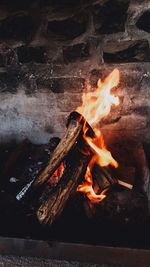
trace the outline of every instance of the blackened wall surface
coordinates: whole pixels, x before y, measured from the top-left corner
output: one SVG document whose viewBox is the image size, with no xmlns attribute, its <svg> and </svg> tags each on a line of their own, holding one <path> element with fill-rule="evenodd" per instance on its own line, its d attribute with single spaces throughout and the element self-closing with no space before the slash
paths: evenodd
<svg viewBox="0 0 150 267">
<path fill-rule="evenodd" d="M 150 135 L 149 130 L 150 90 L 150 50 L 149 46 L 150 36 L 149 32 L 150 18 L 150 4 L 148 0 L 143 1 L 127 0 L 82 0 L 71 1 L 67 0 L 57 1 L 50 0 L 22 1 L 1 0 L 0 5 L 0 123 L 1 127 L 0 134 L 0 140 L 2 141 L 14 138 L 20 140 L 27 136 L 34 143 L 46 143 L 51 136 L 57 135 L 61 136 L 64 132 L 66 119 L 69 113 L 81 104 L 81 96 L 87 87 L 95 88 L 98 78 L 103 78 L 117 66 L 121 73 L 120 85 L 116 90 L 120 97 L 120 105 L 116 109 L 112 109 L 111 114 L 100 123 L 102 129 L 117 133 L 128 132 L 134 136 L 143 137 L 149 142 Z"/>
</svg>

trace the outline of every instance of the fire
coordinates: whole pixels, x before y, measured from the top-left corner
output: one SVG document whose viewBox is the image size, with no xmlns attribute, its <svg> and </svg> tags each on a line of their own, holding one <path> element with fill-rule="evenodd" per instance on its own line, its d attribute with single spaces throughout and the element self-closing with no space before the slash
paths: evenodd
<svg viewBox="0 0 150 267">
<path fill-rule="evenodd" d="M 96 194 L 94 191 L 93 186 L 93 182 L 92 178 L 91 169 L 93 165 L 94 161 L 92 159 L 91 161 L 87 168 L 85 175 L 85 182 L 81 185 L 78 186 L 77 191 L 80 191 L 86 193 L 87 197 L 91 200 L 92 203 L 97 203 L 101 201 L 106 197 L 105 193 L 108 189 L 103 190 L 101 193 L 102 194 Z"/>
<path fill-rule="evenodd" d="M 64 166 L 63 161 L 53 174 L 50 178 L 50 183 L 52 184 L 56 184 L 61 176 L 63 175 L 64 170 Z"/>
<path fill-rule="evenodd" d="M 119 73 L 118 69 L 114 69 L 114 71 L 108 75 L 104 82 L 103 82 L 99 79 L 97 84 L 97 88 L 93 91 L 92 92 L 84 93 L 82 97 L 82 102 L 83 102 L 82 106 L 78 107 L 77 110 L 80 114 L 82 114 L 90 125 L 93 126 L 97 123 L 105 116 L 109 114 L 112 104 L 117 105 L 119 104 L 119 98 L 111 94 L 110 92 L 112 88 L 118 85 L 120 76 Z"/>
<path fill-rule="evenodd" d="M 117 86 L 119 82 L 120 76 L 118 69 L 114 69 L 106 78 L 103 83 L 99 78 L 97 85 L 97 88 L 92 92 L 88 92 L 83 94 L 82 101 L 83 102 L 82 106 L 78 107 L 77 111 L 84 116 L 87 121 L 93 128 L 95 132 L 95 137 L 93 138 L 86 136 L 87 129 L 84 125 L 83 131 L 84 133 L 83 137 L 91 148 L 94 153 L 94 156 L 91 161 L 87 168 L 85 176 L 85 182 L 81 185 L 78 186 L 77 191 L 84 192 L 91 201 L 95 203 L 102 201 L 106 197 L 105 192 L 109 189 L 105 189 L 99 196 L 94 192 L 92 176 L 91 172 L 93 165 L 95 162 L 101 166 L 106 166 L 111 165 L 117 168 L 118 164 L 116 160 L 112 157 L 110 150 L 108 151 L 104 143 L 103 137 L 101 132 L 96 128 L 96 124 L 100 122 L 103 117 L 109 114 L 112 105 L 119 105 L 119 98 L 111 93 L 111 89 L 116 86 Z"/>
</svg>

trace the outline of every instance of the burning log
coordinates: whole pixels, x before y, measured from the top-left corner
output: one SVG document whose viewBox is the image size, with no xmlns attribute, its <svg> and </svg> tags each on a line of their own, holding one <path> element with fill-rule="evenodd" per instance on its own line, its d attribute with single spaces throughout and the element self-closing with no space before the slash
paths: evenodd
<svg viewBox="0 0 150 267">
<path fill-rule="evenodd" d="M 93 154 L 91 147 L 87 143 L 84 138 L 85 134 L 85 127 L 86 129 L 86 136 L 93 138 L 95 137 L 95 133 L 89 125 L 85 120 L 83 116 L 76 112 L 72 112 L 68 119 L 67 127 L 68 127 L 64 136 L 57 146 L 53 153 L 51 158 L 48 163 L 46 167 L 42 172 L 39 177 L 37 177 L 31 186 L 32 190 L 35 192 L 36 196 L 40 198 L 40 204 L 36 211 L 37 217 L 41 224 L 51 226 L 54 220 L 60 215 L 63 210 L 66 203 L 73 191 L 76 190 L 79 183 L 84 176 L 87 170 L 87 167 Z M 94 184 L 97 188 L 100 193 L 115 182 L 106 168 L 99 167 L 96 164 L 93 170 L 95 179 L 94 180 Z M 50 184 L 54 173 L 66 158 L 67 165 L 62 176 L 59 177 L 56 185 L 54 187 Z M 102 199 L 106 196 L 100 195 L 97 199 Z M 38 191 L 39 195 L 36 194 Z"/>
<path fill-rule="evenodd" d="M 100 167 L 99 165 L 95 164 L 92 170 L 93 182 L 93 186 L 97 188 L 99 192 L 100 193 L 107 188 L 108 188 L 114 184 L 118 182 L 117 181 L 114 177 L 113 179 L 109 168 L 110 167 Z"/>
<path fill-rule="evenodd" d="M 64 136 L 61 140 L 56 148 L 53 153 L 52 156 L 49 161 L 46 168 L 44 169 L 38 178 L 34 181 L 33 186 L 35 190 L 46 183 L 48 180 L 59 166 L 60 164 L 68 154 L 70 150 L 74 147 L 81 132 L 83 127 L 82 123 L 81 122 L 74 119 L 72 119 L 71 115 L 70 117 L 67 125 L 68 127 Z"/>
<path fill-rule="evenodd" d="M 60 215 L 64 208 L 66 203 L 73 192 L 74 191 L 76 190 L 77 186 L 84 176 L 86 169 L 90 159 L 90 158 L 89 154 L 88 156 L 85 155 L 76 148 L 75 148 L 71 155 L 69 157 L 67 164 L 69 166 L 64 172 L 63 176 L 62 176 L 60 181 L 57 186 L 57 187 L 53 188 L 49 195 L 47 196 L 45 200 L 41 199 L 42 203 L 38 209 L 36 213 L 39 221 L 43 226 L 51 226 L 55 219 Z"/>
<path fill-rule="evenodd" d="M 78 184 L 80 179 L 83 175 L 85 173 L 86 182 L 78 187 L 79 191 L 86 192 L 88 197 L 94 196 L 95 199 L 99 201 L 105 197 L 103 194 L 98 195 L 94 192 L 91 172 L 94 162 L 98 162 L 102 166 L 106 166 L 110 164 L 116 168 L 118 164 L 113 158 L 110 152 L 106 149 L 102 137 L 97 130 L 95 134 L 82 115 L 76 112 L 74 112 L 69 116 L 66 133 L 54 151 L 46 167 L 36 179 L 32 183 L 31 187 L 37 194 L 37 192 L 41 195 L 40 199 L 42 202 L 36 213 L 39 220 L 43 225 L 51 225 L 55 219 L 61 212 L 63 209 L 65 204 L 73 190 Z M 110 91 L 111 87 L 108 79 L 112 80 L 112 87 L 116 86 L 119 81 L 119 72 L 116 68 L 103 83 L 99 82 L 98 85 L 98 94 L 94 91 L 94 98 L 92 98 L 92 102 L 88 95 L 84 98 L 85 102 L 82 106 L 77 109 L 84 116 L 88 114 L 86 118 L 91 124 L 98 122 L 98 119 L 109 113 L 112 104 L 118 104 L 119 102 L 118 98 L 110 95 Z M 75 158 L 76 160 L 72 166 L 70 174 L 65 172 L 64 172 L 63 176 L 58 179 L 58 183 L 56 187 L 52 187 L 48 196 L 45 199 L 45 192 L 47 189 L 48 180 L 54 173 L 65 159 L 70 157 L 70 154 L 72 159 Z M 112 182 L 109 181 L 109 176 L 104 170 L 101 176 L 101 185 L 99 180 L 97 184 L 99 188 L 108 187 Z M 90 100 L 90 112 L 87 112 L 89 100 Z M 92 155 L 94 156 L 91 162 L 90 160 Z M 107 89 L 107 94 L 105 91 L 105 86 Z M 104 97 L 104 103 L 101 101 Z M 83 189 L 86 188 L 86 191 Z"/>
<path fill-rule="evenodd" d="M 83 203 L 83 208 L 85 213 L 88 218 L 92 218 L 95 214 L 96 210 L 96 206 L 102 201 L 106 196 L 106 193 L 108 189 L 112 188 L 112 184 L 113 185 L 117 184 L 117 180 L 113 178 L 112 178 L 110 169 L 108 168 L 110 167 L 102 167 L 98 165 L 95 163 L 91 172 L 93 183 L 88 188 L 88 183 L 86 183 L 78 187 L 78 191 L 85 192 L 87 193 L 87 197 L 89 198 L 84 198 Z M 91 176 L 87 177 L 90 178 L 90 177 Z M 95 206 L 96 205 L 93 204 L 98 204 Z M 86 187 L 87 184 L 87 189 Z"/>
<path fill-rule="evenodd" d="M 65 134 L 61 141 L 59 142 L 54 150 L 52 155 L 46 167 L 37 178 L 26 185 L 19 193 L 16 197 L 17 200 L 21 200 L 26 195 L 25 201 L 30 203 L 36 212 L 38 219 L 42 225 L 51 225 L 57 216 L 59 216 L 63 209 L 68 199 L 72 193 L 77 187 L 81 178 L 83 178 L 92 153 L 89 147 L 86 143 L 83 138 L 83 128 L 86 124 L 87 130 L 88 128 L 87 134 L 94 137 L 94 132 L 85 120 L 80 114 L 76 112 L 72 112 L 68 118 L 67 129 Z M 56 177 L 56 183 L 52 181 L 55 180 L 55 175 L 66 158 L 67 166 L 64 174 Z"/>
<path fill-rule="evenodd" d="M 22 190 L 17 194 L 16 199 L 20 200 L 26 196 L 26 200 L 28 198 L 29 202 L 32 199 L 34 194 L 35 203 L 37 200 L 37 198 L 39 198 L 43 192 L 47 190 L 46 186 L 45 186 L 50 178 L 55 174 L 55 172 L 63 161 L 76 146 L 77 142 L 81 143 L 80 144 L 80 150 L 82 146 L 83 148 L 84 146 L 84 153 L 90 154 L 90 151 L 86 152 L 87 146 L 83 139 L 83 125 L 87 125 L 88 129 L 88 133 L 87 134 L 91 136 L 94 136 L 94 132 L 85 120 L 80 114 L 76 112 L 72 112 L 68 118 L 67 127 L 66 133 L 65 134 L 61 141 L 57 142 L 54 144 L 54 148 L 55 148 L 49 161 L 47 165 L 40 175 L 34 179 L 24 186 Z M 50 180 L 51 186 L 52 188 L 54 185 L 53 186 Z M 59 180 L 59 177 L 56 178 Z"/>
<path fill-rule="evenodd" d="M 63 210 L 66 203 L 73 191 L 76 190 L 77 186 L 83 177 L 85 173 L 89 162 L 91 158 L 92 153 L 88 147 L 87 151 L 87 145 L 83 139 L 83 128 L 86 123 L 88 130 L 88 134 L 92 136 L 95 135 L 93 131 L 82 116 L 78 112 L 74 112 L 69 115 L 67 126 L 68 126 L 66 133 L 64 137 L 60 142 L 54 151 L 52 156 L 46 168 L 42 173 L 37 179 L 34 186 L 44 184 L 48 181 L 47 180 L 60 164 L 64 159 L 67 155 L 66 167 L 64 172 L 61 178 L 56 187 L 51 188 L 49 194 L 45 193 L 47 186 L 45 188 L 40 199 L 41 204 L 36 213 L 38 219 L 42 225 L 46 225 L 50 226 L 53 222 L 55 218 L 59 216 Z"/>
<path fill-rule="evenodd" d="M 39 177 L 35 179 L 32 185 L 32 189 L 36 192 L 42 194 L 40 199 L 44 202 L 40 203 L 40 207 L 37 211 L 37 216 L 40 222 L 45 225 L 51 225 L 55 219 L 56 215 L 60 214 L 73 189 L 77 186 L 81 176 L 85 173 L 86 182 L 78 187 L 79 191 L 86 192 L 88 197 L 89 195 L 100 201 L 105 197 L 103 194 L 97 196 L 94 191 L 91 173 L 94 162 L 98 162 L 101 166 L 106 166 L 110 164 L 116 168 L 118 164 L 113 158 L 110 152 L 106 149 L 102 137 L 97 130 L 95 134 L 82 115 L 74 111 L 70 116 L 68 121 L 66 133 L 54 151 L 51 158 L 48 163 L 46 168 L 41 173 Z M 119 72 L 116 68 L 107 78 L 104 83 L 98 82 L 97 92 L 95 92 L 91 101 L 88 94 L 83 98 L 84 102 L 82 106 L 77 109 L 77 111 L 84 115 L 91 124 L 98 122 L 100 118 L 109 113 L 112 104 L 118 105 L 120 100 L 116 97 L 109 94 L 112 87 L 117 86 L 119 80 Z M 44 193 L 47 189 L 48 180 L 54 173 L 65 159 L 70 157 L 70 155 L 77 159 L 72 168 L 70 175 L 68 173 L 64 172 L 63 176 L 58 179 L 57 187 L 52 187 L 48 196 L 43 200 Z M 103 172 L 102 187 L 104 187 L 110 183 L 105 171 Z M 92 154 L 94 156 L 91 162 L 90 158 Z M 108 89 L 106 93 L 104 89 Z M 87 191 L 83 191 L 85 187 Z M 103 97 L 105 101 L 102 101 Z M 111 79 L 111 86 L 110 85 L 110 81 Z"/>
</svg>

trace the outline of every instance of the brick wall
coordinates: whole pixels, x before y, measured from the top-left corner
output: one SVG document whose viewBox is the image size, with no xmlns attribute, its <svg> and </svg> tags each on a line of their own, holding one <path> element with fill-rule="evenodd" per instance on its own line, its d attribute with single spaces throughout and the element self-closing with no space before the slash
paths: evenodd
<svg viewBox="0 0 150 267">
<path fill-rule="evenodd" d="M 120 97 L 120 105 L 116 108 L 102 121 L 100 126 L 105 134 L 105 139 L 128 134 L 150 143 L 150 120 L 149 116 L 150 106 L 150 50 L 149 46 L 150 34 L 150 2 L 137 0 L 78 0 L 74 1 L 64 0 L 38 0 L 34 1 L 2 0 L 0 4 L 0 126 L 0 142 L 14 138 L 19 141 L 27 137 L 34 143 L 46 143 L 51 136 L 62 136 L 65 129 L 66 118 L 70 112 L 80 105 L 82 92 L 88 87 L 94 88 L 99 77 L 103 79 L 117 66 L 121 73 L 120 84 L 116 91 Z"/>
</svg>

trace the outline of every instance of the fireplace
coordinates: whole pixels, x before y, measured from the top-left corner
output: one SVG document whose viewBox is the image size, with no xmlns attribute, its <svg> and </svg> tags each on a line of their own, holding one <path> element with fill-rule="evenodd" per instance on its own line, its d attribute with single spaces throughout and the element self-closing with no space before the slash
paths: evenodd
<svg viewBox="0 0 150 267">
<path fill-rule="evenodd" d="M 34 246 L 35 242 L 43 247 L 48 243 L 62 242 L 51 257 L 59 260 L 57 249 L 69 251 L 68 244 L 73 243 L 72 248 L 79 256 L 80 247 L 83 252 L 85 243 L 85 255 L 91 251 L 96 258 L 72 257 L 66 251 L 60 259 L 86 262 L 116 264 L 125 264 L 130 267 L 129 262 L 123 262 L 112 259 L 113 262 L 99 261 L 97 249 L 100 245 L 104 254 L 115 255 L 133 254 L 135 258 L 142 250 L 141 259 L 139 255 L 139 264 L 148 261 L 150 244 L 149 239 L 150 203 L 150 147 L 149 100 L 150 94 L 149 90 L 150 80 L 149 76 L 150 60 L 149 35 L 150 8 L 149 1 L 121 0 L 70 1 L 66 0 L 58 1 L 16 1 L 5 0 L 0 3 L 0 37 L 0 122 L 1 128 L 0 132 L 1 186 L 0 198 L 1 224 L 0 233 L 2 242 L 9 250 L 3 249 L 1 253 L 25 256 L 38 256 L 39 251 L 27 255 L 26 252 L 16 253 L 9 248 L 11 242 L 27 242 L 28 237 L 33 240 L 28 245 Z M 31 202 L 30 189 L 34 180 L 46 166 L 59 142 L 63 139 L 69 114 L 81 106 L 83 93 L 94 92 L 99 78 L 103 82 L 114 69 L 118 69 L 120 76 L 120 83 L 112 88 L 112 93 L 119 98 L 119 106 L 112 105 L 110 113 L 103 117 L 97 125 L 103 134 L 105 145 L 119 165 L 115 170 L 110 166 L 109 173 L 120 183 L 111 184 L 104 200 L 98 204 L 94 204 L 84 195 L 80 192 L 75 192 L 66 203 L 61 214 L 51 226 L 45 229 L 39 222 L 33 212 Z M 133 260 L 130 266 L 138 266 L 137 262 Z M 46 253 L 42 257 L 48 258 L 49 249 Z M 113 247 L 111 252 L 108 247 Z M 124 251 L 125 246 L 129 249 Z"/>
</svg>

